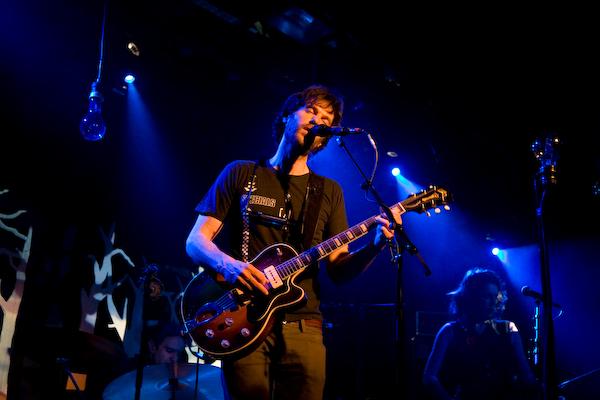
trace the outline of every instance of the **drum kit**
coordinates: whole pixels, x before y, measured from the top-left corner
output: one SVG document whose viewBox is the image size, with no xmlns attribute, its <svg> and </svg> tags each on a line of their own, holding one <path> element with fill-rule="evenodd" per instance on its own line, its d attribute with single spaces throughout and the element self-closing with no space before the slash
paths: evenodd
<svg viewBox="0 0 600 400">
<path fill-rule="evenodd" d="M 45 330 L 44 337 L 55 343 L 48 355 L 59 363 L 69 375 L 82 372 L 88 375 L 87 383 L 75 389 L 85 393 L 85 397 L 97 398 L 101 393 L 103 400 L 131 400 L 135 399 L 137 370 L 135 369 L 115 378 L 115 374 L 119 369 L 120 364 L 126 357 L 122 347 L 114 342 L 99 336 L 81 331 L 69 334 L 62 330 Z M 144 367 L 139 394 L 140 400 L 225 400 L 225 395 L 221 368 L 209 364 L 180 362 L 148 365 Z"/>
<path fill-rule="evenodd" d="M 165 400 L 224 400 L 225 396 L 222 384 L 221 368 L 206 364 L 187 363 L 171 364 L 163 363 L 144 367 L 142 384 L 140 390 L 140 399 Z M 103 400 L 130 400 L 135 398 L 136 371 L 132 371 L 116 379 L 107 386 L 103 394 Z"/>
<path fill-rule="evenodd" d="M 145 365 L 143 369 L 131 368 L 133 360 L 125 354 L 122 344 L 115 340 L 111 340 L 95 334 L 81 331 L 73 332 L 63 327 L 44 327 L 41 331 L 45 341 L 55 345 L 43 347 L 45 351 L 34 353 L 35 359 L 40 365 L 57 365 L 61 371 L 60 376 L 67 380 L 66 390 L 84 398 L 101 398 L 105 400 L 134 400 L 138 394 L 140 400 L 222 400 L 226 399 L 221 368 L 207 363 L 194 363 L 180 362 Z M 149 265 L 144 271 L 146 279 L 150 284 L 157 283 L 156 290 L 152 292 L 152 297 L 159 297 L 163 285 L 156 275 L 158 270 Z"/>
</svg>

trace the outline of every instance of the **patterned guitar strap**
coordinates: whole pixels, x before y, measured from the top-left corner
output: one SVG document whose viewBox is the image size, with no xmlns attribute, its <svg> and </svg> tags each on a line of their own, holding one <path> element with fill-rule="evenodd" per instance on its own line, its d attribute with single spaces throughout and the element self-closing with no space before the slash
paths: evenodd
<svg viewBox="0 0 600 400">
<path fill-rule="evenodd" d="M 252 177 L 250 181 L 248 181 L 248 185 L 245 189 L 247 193 L 240 197 L 240 206 L 242 221 L 242 230 L 241 253 L 243 262 L 248 262 L 249 244 L 250 233 L 249 230 L 250 226 L 249 217 L 249 207 L 251 195 L 253 190 L 254 190 L 256 178 L 256 171 L 258 166 L 258 162 L 255 162 L 253 170 Z"/>
</svg>

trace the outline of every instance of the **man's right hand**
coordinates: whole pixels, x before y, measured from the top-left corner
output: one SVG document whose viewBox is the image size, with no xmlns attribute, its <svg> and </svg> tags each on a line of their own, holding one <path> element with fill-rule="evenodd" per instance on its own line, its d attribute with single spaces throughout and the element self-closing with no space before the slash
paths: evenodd
<svg viewBox="0 0 600 400">
<path fill-rule="evenodd" d="M 224 276 L 225 280 L 232 285 L 239 284 L 250 290 L 258 290 L 265 295 L 268 295 L 267 284 L 268 286 L 268 281 L 263 273 L 251 264 L 236 260 L 232 260 L 216 267 L 217 272 Z"/>
<path fill-rule="evenodd" d="M 213 241 L 216 236 L 222 227 L 222 222 L 211 216 L 199 215 L 196 222 L 189 235 L 186 242 L 186 250 L 189 256 L 198 264 L 203 264 L 209 266 L 218 273 L 222 275 L 229 284 L 234 285 L 238 284 L 250 290 L 258 290 L 263 294 L 268 295 L 268 281 L 262 272 L 249 263 L 243 262 L 235 259 L 220 250 Z"/>
</svg>

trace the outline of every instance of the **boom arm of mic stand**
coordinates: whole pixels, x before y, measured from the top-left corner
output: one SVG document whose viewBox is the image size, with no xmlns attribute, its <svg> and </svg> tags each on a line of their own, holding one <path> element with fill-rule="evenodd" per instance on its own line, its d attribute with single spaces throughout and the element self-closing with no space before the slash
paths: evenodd
<svg viewBox="0 0 600 400">
<path fill-rule="evenodd" d="M 431 275 L 431 271 L 418 251 L 416 247 L 408 237 L 401 224 L 396 224 L 395 219 L 391 210 L 383 201 L 378 192 L 374 188 L 370 179 L 368 179 L 346 146 L 340 136 L 337 139 L 338 144 L 343 148 L 362 176 L 364 181 L 361 187 L 364 190 L 371 193 L 380 207 L 385 213 L 388 219 L 393 225 L 395 233 L 395 236 L 402 248 L 408 249 L 411 255 L 416 255 L 425 270 L 425 275 L 427 276 Z M 392 253 L 392 259 L 400 265 L 400 254 L 393 254 L 395 250 L 390 244 L 390 248 Z M 371 144 L 377 153 L 377 148 L 375 142 L 369 133 L 368 137 Z"/>
</svg>

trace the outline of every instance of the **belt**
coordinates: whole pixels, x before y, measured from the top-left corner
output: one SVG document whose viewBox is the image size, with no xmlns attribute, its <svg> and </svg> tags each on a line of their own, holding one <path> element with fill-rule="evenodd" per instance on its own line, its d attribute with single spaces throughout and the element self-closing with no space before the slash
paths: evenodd
<svg viewBox="0 0 600 400">
<path fill-rule="evenodd" d="M 317 328 L 322 330 L 323 324 L 322 320 L 316 319 L 299 319 L 301 320 L 291 321 L 283 321 L 283 324 L 297 323 L 301 326 L 299 327 L 306 326 Z"/>
<path fill-rule="evenodd" d="M 302 322 L 304 325 L 317 328 L 322 329 L 322 321 L 318 319 L 303 319 Z"/>
</svg>

